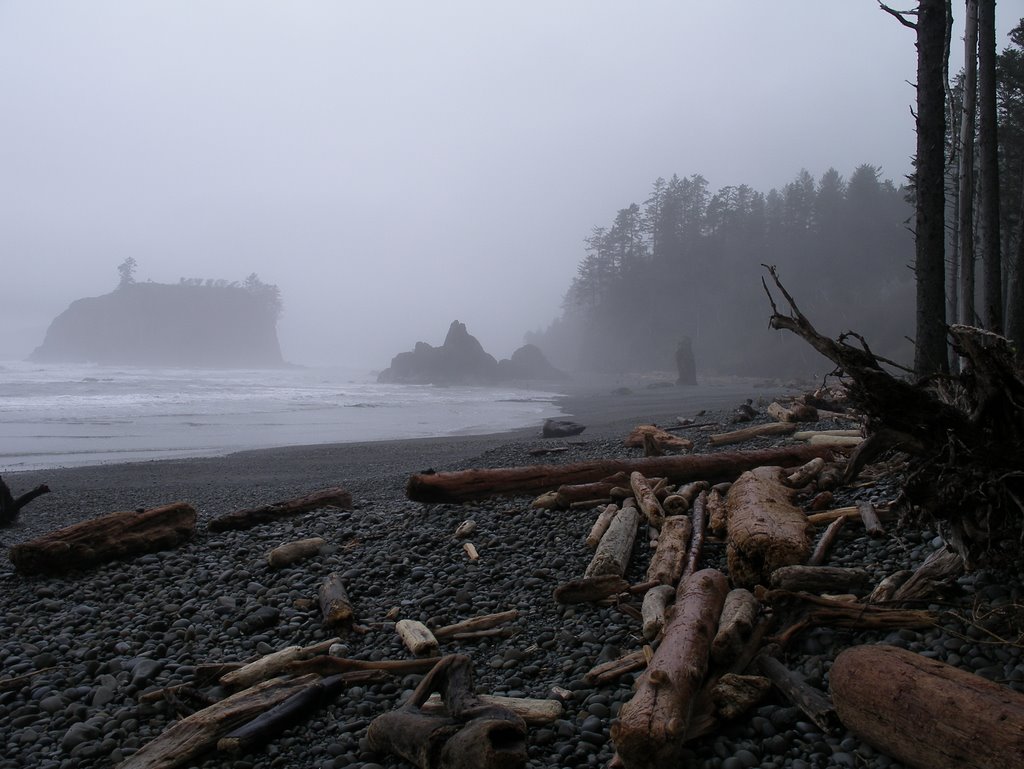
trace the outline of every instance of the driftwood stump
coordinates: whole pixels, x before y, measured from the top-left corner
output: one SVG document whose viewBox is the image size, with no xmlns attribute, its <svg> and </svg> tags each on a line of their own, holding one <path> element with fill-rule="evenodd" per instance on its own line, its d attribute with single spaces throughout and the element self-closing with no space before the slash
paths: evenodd
<svg viewBox="0 0 1024 769">
<path fill-rule="evenodd" d="M 22 508 L 37 497 L 50 492 L 49 486 L 43 484 L 15 498 L 7 484 L 0 477 L 0 526 L 8 526 L 16 520 Z"/>
</svg>

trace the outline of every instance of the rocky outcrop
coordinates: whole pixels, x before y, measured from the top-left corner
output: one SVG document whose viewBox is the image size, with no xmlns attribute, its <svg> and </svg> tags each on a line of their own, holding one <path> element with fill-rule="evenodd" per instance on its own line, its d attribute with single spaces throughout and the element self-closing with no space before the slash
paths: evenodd
<svg viewBox="0 0 1024 769">
<path fill-rule="evenodd" d="M 439 348 L 419 341 L 412 351 L 400 353 L 392 359 L 391 366 L 378 374 L 379 383 L 454 385 L 488 385 L 524 381 L 554 381 L 566 378 L 565 374 L 552 366 L 535 345 L 525 345 L 514 352 L 510 359 L 499 361 L 485 351 L 477 339 L 469 334 L 465 325 L 457 320 L 452 322 L 443 344 Z"/>
<path fill-rule="evenodd" d="M 31 354 L 30 359 L 37 362 L 80 363 L 84 362 L 111 365 L 223 368 L 258 368 L 284 366 L 276 330 L 276 314 L 256 295 L 244 288 L 148 283 L 125 285 L 107 295 L 76 300 L 51 323 L 43 343 Z"/>
</svg>

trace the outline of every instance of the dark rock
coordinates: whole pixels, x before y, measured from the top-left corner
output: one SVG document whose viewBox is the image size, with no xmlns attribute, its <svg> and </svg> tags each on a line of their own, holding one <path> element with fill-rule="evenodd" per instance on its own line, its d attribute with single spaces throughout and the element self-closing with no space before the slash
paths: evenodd
<svg viewBox="0 0 1024 769">
<path fill-rule="evenodd" d="M 498 379 L 503 382 L 526 381 L 562 381 L 568 379 L 568 375 L 552 365 L 537 346 L 528 343 L 514 351 L 509 359 L 504 359 L 498 362 Z"/>
<path fill-rule="evenodd" d="M 553 437 L 568 437 L 578 435 L 584 431 L 586 427 L 570 420 L 552 419 L 547 419 L 544 423 L 542 431 L 542 436 L 546 438 Z"/>
<path fill-rule="evenodd" d="M 692 347 L 692 343 L 690 337 L 683 337 L 677 347 L 675 354 L 675 358 L 678 376 L 676 381 L 677 385 L 692 386 L 697 384 L 696 367 Z"/>
<path fill-rule="evenodd" d="M 457 320 L 452 322 L 442 346 L 436 348 L 424 342 L 417 342 L 413 351 L 401 353 L 394 357 L 389 368 L 379 373 L 378 382 L 385 383 L 426 384 L 492 384 L 498 381 L 498 364 L 494 357 L 485 352 L 477 339 L 468 333 L 465 325 Z"/>
</svg>

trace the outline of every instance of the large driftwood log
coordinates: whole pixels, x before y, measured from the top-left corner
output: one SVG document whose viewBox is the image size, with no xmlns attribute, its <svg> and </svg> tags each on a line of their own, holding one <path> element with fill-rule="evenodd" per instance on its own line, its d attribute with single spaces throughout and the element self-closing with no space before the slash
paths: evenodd
<svg viewBox="0 0 1024 769">
<path fill-rule="evenodd" d="M 686 561 L 687 549 L 691 534 L 692 526 L 690 518 L 685 516 L 666 517 L 659 534 L 657 547 L 651 558 L 645 581 L 674 586 L 682 576 Z"/>
<path fill-rule="evenodd" d="M 618 472 L 638 471 L 649 477 L 666 477 L 672 484 L 704 479 L 713 482 L 732 480 L 746 470 L 765 465 L 795 466 L 804 463 L 817 456 L 830 456 L 828 449 L 806 445 L 795 445 L 763 450 L 614 460 L 603 460 L 564 465 L 541 465 L 511 468 L 481 469 L 412 475 L 407 482 L 406 493 L 410 500 L 427 503 L 453 503 L 499 495 L 523 495 L 536 494 L 566 484 L 588 483 L 601 480 Z"/>
<path fill-rule="evenodd" d="M 17 571 L 22 574 L 61 574 L 72 570 L 89 568 L 102 563 L 117 559 L 176 547 L 191 538 L 195 530 L 196 512 L 189 504 L 179 502 L 140 512 L 132 511 L 115 512 L 66 527 L 30 541 L 13 546 L 8 554 Z"/>
<path fill-rule="evenodd" d="M 584 574 L 586 578 L 608 575 L 623 576 L 631 558 L 636 535 L 640 520 L 640 512 L 634 505 L 626 504 L 614 517 L 597 547 L 593 557 Z"/>
<path fill-rule="evenodd" d="M 1024 694 L 941 662 L 891 646 L 857 646 L 841 652 L 830 670 L 831 693 L 838 715 L 846 727 L 879 750 L 916 769 L 1024 769 Z"/>
<path fill-rule="evenodd" d="M 286 680 L 279 678 L 261 682 L 252 687 L 239 692 L 174 723 L 159 736 L 118 765 L 116 769 L 169 769 L 188 764 L 196 757 L 214 748 L 220 737 L 309 686 L 318 678 L 314 674 Z"/>
<path fill-rule="evenodd" d="M 49 486 L 43 484 L 15 498 L 7 484 L 0 477 L 0 526 L 6 526 L 14 522 L 23 507 L 36 498 L 50 492 Z"/>
<path fill-rule="evenodd" d="M 211 520 L 208 524 L 208 529 L 214 532 L 228 530 L 247 529 L 263 523 L 271 522 L 289 516 L 311 511 L 330 506 L 348 509 L 352 506 L 351 493 L 340 487 L 331 487 L 300 497 L 278 502 L 255 508 L 236 511 L 225 514 Z"/>
<path fill-rule="evenodd" d="M 557 506 L 564 509 L 570 507 L 573 503 L 590 500 L 610 498 L 612 489 L 621 486 L 628 484 L 628 474 L 623 471 L 610 477 L 594 483 L 563 485 L 558 488 L 555 493 L 555 501 Z"/>
<path fill-rule="evenodd" d="M 728 563 L 730 575 L 737 586 L 748 587 L 768 581 L 772 572 L 783 566 L 804 563 L 810 554 L 811 546 L 806 515 L 792 502 L 794 492 L 781 482 L 782 470 L 777 467 L 763 467 L 743 473 L 731 487 L 726 498 L 728 510 Z"/>
<path fill-rule="evenodd" d="M 707 509 L 708 491 L 701 490 L 693 503 L 691 514 L 692 529 L 690 541 L 682 574 L 684 580 L 697 571 L 702 553 L 708 518 Z"/>
<path fill-rule="evenodd" d="M 803 591 L 820 594 L 849 594 L 862 595 L 870 591 L 871 576 L 865 569 L 823 566 L 792 565 L 781 567 L 772 572 L 770 579 L 770 586 L 790 591 Z"/>
<path fill-rule="evenodd" d="M 564 712 L 564 705 L 560 701 L 553 699 L 526 698 L 481 694 L 477 696 L 482 705 L 503 707 L 521 718 L 528 725 L 541 725 L 548 724 L 561 718 Z M 445 706 L 440 694 L 436 692 L 430 696 L 421 709 L 426 713 L 444 713 Z"/>
<path fill-rule="evenodd" d="M 642 473 L 635 471 L 630 474 L 630 486 L 637 504 L 651 526 L 660 529 L 665 517 L 665 513 L 650 483 Z"/>
<path fill-rule="evenodd" d="M 644 673 L 637 682 L 634 696 L 622 707 L 618 721 L 612 727 L 611 734 L 616 750 L 626 769 L 653 769 L 679 764 L 693 705 L 707 670 L 711 644 L 728 590 L 728 580 L 717 570 L 707 569 L 694 574 L 680 587 L 673 615 L 665 630 L 663 639 Z"/>
<path fill-rule="evenodd" d="M 371 750 L 393 753 L 423 769 L 518 769 L 526 764 L 526 726 L 522 719 L 507 708 L 481 702 L 474 692 L 471 660 L 463 655 L 452 655 L 442 659 L 436 667 L 423 678 L 405 705 L 375 718 L 366 733 Z M 440 692 L 443 705 L 442 712 L 424 712 L 423 707 L 434 692 Z"/>
</svg>

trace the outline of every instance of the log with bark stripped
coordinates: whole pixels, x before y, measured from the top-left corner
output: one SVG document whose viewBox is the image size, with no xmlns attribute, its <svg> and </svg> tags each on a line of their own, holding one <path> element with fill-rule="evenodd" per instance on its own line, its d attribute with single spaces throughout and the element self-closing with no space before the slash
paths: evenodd
<svg viewBox="0 0 1024 769">
<path fill-rule="evenodd" d="M 322 547 L 327 543 L 322 537 L 314 537 L 285 543 L 275 548 L 268 553 L 267 560 L 269 566 L 274 569 L 281 568 L 311 557 L 319 553 Z"/>
<path fill-rule="evenodd" d="M 713 482 L 732 480 L 747 470 L 764 465 L 796 466 L 817 456 L 828 457 L 828 449 L 806 445 L 794 445 L 756 451 L 724 452 L 701 455 L 679 455 L 666 457 L 592 461 L 565 465 L 539 465 L 513 468 L 479 469 L 448 472 L 423 473 L 411 476 L 406 483 L 406 496 L 413 501 L 428 503 L 453 503 L 499 495 L 526 495 L 540 493 L 563 485 L 599 481 L 618 472 L 638 471 L 649 477 L 663 476 L 674 484 L 704 479 Z"/>
<path fill-rule="evenodd" d="M 749 427 L 725 433 L 713 434 L 709 436 L 709 445 L 718 446 L 743 442 L 754 438 L 775 436 L 790 435 L 796 432 L 796 425 L 791 423 L 772 422 L 763 424 L 753 425 Z"/>
<path fill-rule="evenodd" d="M 275 521 L 285 517 L 311 511 L 330 506 L 349 510 L 352 505 L 351 493 L 340 487 L 332 487 L 303 496 L 255 508 L 236 511 L 225 514 L 211 520 L 208 524 L 208 529 L 215 532 L 232 529 L 246 529 L 264 523 Z"/>
<path fill-rule="evenodd" d="M 292 663 L 326 653 L 332 644 L 340 642 L 340 638 L 334 638 L 306 647 L 295 645 L 284 648 L 266 655 L 237 669 L 227 672 L 219 678 L 220 684 L 227 688 L 240 689 L 249 687 L 259 682 L 279 675 L 286 671 Z"/>
<path fill-rule="evenodd" d="M 318 601 L 324 623 L 328 626 L 345 623 L 351 623 L 354 618 L 354 610 L 340 573 L 330 573 L 321 585 L 318 592 Z"/>
<path fill-rule="evenodd" d="M 606 575 L 622 576 L 625 572 L 632 555 L 635 540 L 640 520 L 640 511 L 633 505 L 627 503 L 614 517 L 599 544 L 584 574 L 586 578 L 596 577 Z"/>
<path fill-rule="evenodd" d="M 490 629 L 515 620 L 519 617 L 519 610 L 512 610 L 475 617 L 432 630 L 434 635 L 440 641 L 460 634 Z"/>
<path fill-rule="evenodd" d="M 686 561 L 687 548 L 691 537 L 692 525 L 690 518 L 683 516 L 666 518 L 659 534 L 657 547 L 651 558 L 645 581 L 674 586 L 682 576 Z"/>
<path fill-rule="evenodd" d="M 619 508 L 614 504 L 608 504 L 598 516 L 589 533 L 586 540 L 586 544 L 588 548 L 595 549 L 603 538 L 609 527 L 611 522 L 617 513 Z"/>
<path fill-rule="evenodd" d="M 694 443 L 688 439 L 677 436 L 652 424 L 642 424 L 634 428 L 624 441 L 624 446 L 639 448 L 644 447 L 646 438 L 653 443 L 657 450 L 662 451 L 668 450 L 685 451 L 692 450 Z"/>
<path fill-rule="evenodd" d="M 437 640 L 431 631 L 422 623 L 416 620 L 403 619 L 397 622 L 395 628 L 403 643 L 410 652 L 419 657 L 436 655 L 438 653 L 439 645 Z"/>
</svg>

